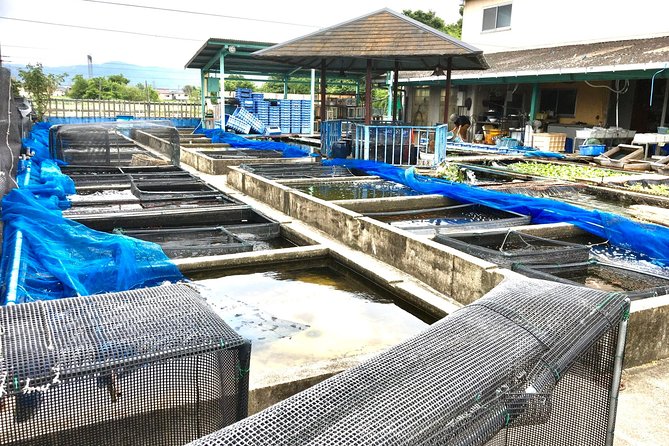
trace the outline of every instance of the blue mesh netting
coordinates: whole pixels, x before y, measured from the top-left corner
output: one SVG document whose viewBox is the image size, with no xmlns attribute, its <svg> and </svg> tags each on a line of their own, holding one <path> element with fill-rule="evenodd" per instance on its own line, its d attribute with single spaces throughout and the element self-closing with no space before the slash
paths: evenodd
<svg viewBox="0 0 669 446">
<path fill-rule="evenodd" d="M 76 194 L 74 182 L 70 177 L 62 173 L 57 162 L 50 159 L 41 159 L 36 157 L 29 161 L 22 160 L 18 165 L 17 174 L 17 183 L 23 188 L 28 190 L 40 198 L 53 200 L 58 203 L 60 208 L 65 209 L 69 208 L 70 204 L 67 195 Z M 26 179 L 28 179 L 28 183 L 26 185 Z"/>
<path fill-rule="evenodd" d="M 531 216 L 533 223 L 541 224 L 562 222 L 569 223 L 599 237 L 606 239 L 613 245 L 646 255 L 656 264 L 665 267 L 669 266 L 669 228 L 657 225 L 636 222 L 616 214 L 595 210 L 588 210 L 552 199 L 532 197 L 519 194 L 512 194 L 484 189 L 459 183 L 417 175 L 414 168 L 405 170 L 399 167 L 372 161 L 335 159 L 323 162 L 328 165 L 340 165 L 363 170 L 370 174 L 400 183 L 426 194 L 438 194 L 462 202 L 475 203 L 506 211 L 511 211 Z"/>
<path fill-rule="evenodd" d="M 27 189 L 14 189 L 2 199 L 2 219 L 4 223 L 2 260 L 0 267 L 2 274 L 2 304 L 7 304 L 8 298 L 17 303 L 125 290 L 157 285 L 165 281 L 177 281 L 183 278 L 176 266 L 169 260 L 158 245 L 121 235 L 102 233 L 63 217 L 61 211 L 48 200 L 39 200 Z M 19 270 L 14 274 L 19 274 L 18 286 L 15 292 L 10 287 L 11 270 L 16 266 L 15 262 L 17 237 L 21 237 Z"/>
<path fill-rule="evenodd" d="M 29 160 L 20 160 L 17 171 L 17 183 L 20 188 L 11 191 L 2 199 L 2 218 L 3 224 L 2 259 L 0 263 L 1 304 L 16 303 L 126 290 L 159 284 L 165 281 L 177 281 L 183 279 L 182 274 L 163 252 L 159 245 L 120 235 L 99 232 L 63 217 L 61 210 L 70 206 L 67 196 L 76 193 L 73 180 L 61 172 L 58 160 L 49 159 L 48 136 L 49 123 L 37 123 L 24 141 L 24 146 L 36 154 Z"/>
<path fill-rule="evenodd" d="M 281 152 L 285 158 L 296 158 L 310 156 L 309 151 L 298 146 L 281 142 L 251 140 L 232 133 L 226 132 L 219 129 L 203 129 L 199 126 L 194 132 L 203 134 L 211 139 L 213 143 L 225 143 L 234 148 L 242 148 L 256 150 L 273 150 Z"/>
<path fill-rule="evenodd" d="M 50 158 L 49 149 L 49 129 L 52 124 L 47 122 L 40 122 L 34 124 L 28 137 L 22 139 L 22 146 L 27 149 L 35 153 L 34 158 L 39 159 L 46 159 Z"/>
</svg>

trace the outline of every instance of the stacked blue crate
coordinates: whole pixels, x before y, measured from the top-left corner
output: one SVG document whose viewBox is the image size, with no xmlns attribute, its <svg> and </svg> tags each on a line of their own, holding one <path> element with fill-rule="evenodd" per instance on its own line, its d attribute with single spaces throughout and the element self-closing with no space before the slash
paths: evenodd
<svg viewBox="0 0 669 446">
<path fill-rule="evenodd" d="M 236 118 L 244 124 L 248 125 L 252 129 L 258 133 L 264 134 L 265 130 L 265 125 L 253 114 L 244 108 L 239 107 L 233 113 L 232 117 Z M 236 125 L 236 120 L 234 121 Z"/>
<path fill-rule="evenodd" d="M 260 100 L 255 102 L 256 115 L 265 126 L 270 126 L 270 105 L 268 101 Z"/>
<path fill-rule="evenodd" d="M 282 133 L 291 133 L 291 111 L 292 101 L 287 99 L 280 100 L 280 112 L 281 110 L 280 119 L 280 126 Z"/>
<path fill-rule="evenodd" d="M 251 89 L 245 88 L 237 88 L 235 91 L 235 96 L 240 106 L 252 113 L 256 113 L 255 104 L 253 98 L 253 94 Z"/>
<path fill-rule="evenodd" d="M 280 106 L 278 103 L 275 105 L 271 105 L 270 103 L 269 110 L 269 125 L 275 127 L 279 127 L 280 125 Z"/>
<path fill-rule="evenodd" d="M 291 133 L 301 133 L 301 100 L 292 100 L 291 103 Z"/>
<path fill-rule="evenodd" d="M 307 100 L 303 100 L 301 103 L 301 109 L 300 113 L 301 119 L 301 133 L 311 133 L 312 129 L 311 128 L 311 120 L 312 114 L 311 101 Z"/>
</svg>

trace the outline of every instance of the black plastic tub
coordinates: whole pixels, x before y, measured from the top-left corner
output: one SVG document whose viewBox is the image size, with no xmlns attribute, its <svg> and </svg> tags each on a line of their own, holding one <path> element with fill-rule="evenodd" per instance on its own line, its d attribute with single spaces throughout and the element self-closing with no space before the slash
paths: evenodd
<svg viewBox="0 0 669 446">
<path fill-rule="evenodd" d="M 656 296 L 669 294 L 669 278 L 643 272 L 601 262 L 582 262 L 573 264 L 553 265 L 534 265 L 514 264 L 513 270 L 530 277 L 607 291 L 624 293 L 633 300 Z"/>
<path fill-rule="evenodd" d="M 434 237 L 434 241 L 505 267 L 511 267 L 514 263 L 531 264 L 561 264 L 587 262 L 590 254 L 590 247 L 586 245 L 548 239 L 517 232 L 511 231 L 504 233 L 482 234 L 454 234 L 450 235 L 438 234 Z"/>
</svg>

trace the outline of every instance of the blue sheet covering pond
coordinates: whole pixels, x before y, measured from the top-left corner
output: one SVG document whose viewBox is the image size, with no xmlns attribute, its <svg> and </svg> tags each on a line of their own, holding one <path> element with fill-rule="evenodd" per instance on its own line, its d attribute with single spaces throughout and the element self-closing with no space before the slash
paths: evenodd
<svg viewBox="0 0 669 446">
<path fill-rule="evenodd" d="M 100 232 L 63 217 L 62 210 L 69 207 L 67 196 L 75 193 L 74 181 L 61 172 L 58 160 L 48 159 L 48 146 L 44 146 L 44 136 L 47 142 L 49 124 L 39 124 L 24 142 L 28 148 L 35 151 L 35 156 L 29 161 L 20 161 L 16 180 L 20 187 L 12 190 L 2 199 L 3 240 L 0 266 L 1 304 L 25 302 L 127 290 L 182 280 L 184 276 L 163 252 L 159 245 L 125 236 Z"/>
<path fill-rule="evenodd" d="M 341 165 L 351 168 L 361 169 L 371 175 L 376 175 L 405 185 L 425 194 L 438 194 L 465 203 L 475 203 L 502 210 L 515 212 L 531 216 L 533 222 L 538 224 L 564 222 L 569 223 L 599 237 L 606 239 L 612 244 L 648 256 L 651 262 L 664 267 L 669 267 L 669 228 L 662 226 L 637 222 L 615 214 L 594 210 L 588 210 L 555 200 L 494 191 L 440 179 L 418 175 L 413 168 L 405 169 L 379 162 L 360 160 L 335 159 L 322 162 L 328 165 Z"/>
<path fill-rule="evenodd" d="M 245 138 L 236 134 L 226 132 L 220 129 L 203 129 L 199 127 L 194 131 L 212 139 L 212 143 L 225 143 L 234 148 L 243 148 L 255 150 L 272 150 L 281 152 L 284 158 L 296 158 L 310 156 L 309 151 L 298 146 L 281 142 L 269 141 L 260 141 Z"/>
</svg>

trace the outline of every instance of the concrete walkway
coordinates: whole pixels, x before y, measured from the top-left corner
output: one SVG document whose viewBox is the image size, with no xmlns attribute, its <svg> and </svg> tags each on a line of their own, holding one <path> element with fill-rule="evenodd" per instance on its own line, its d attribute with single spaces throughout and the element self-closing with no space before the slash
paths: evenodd
<svg viewBox="0 0 669 446">
<path fill-rule="evenodd" d="M 646 365 L 625 370 L 623 374 L 623 381 L 624 389 L 620 393 L 617 415 L 614 446 L 652 446 L 669 445 L 669 358 Z"/>
</svg>

